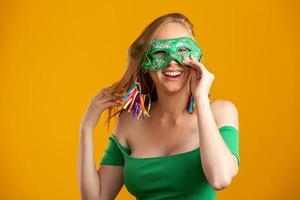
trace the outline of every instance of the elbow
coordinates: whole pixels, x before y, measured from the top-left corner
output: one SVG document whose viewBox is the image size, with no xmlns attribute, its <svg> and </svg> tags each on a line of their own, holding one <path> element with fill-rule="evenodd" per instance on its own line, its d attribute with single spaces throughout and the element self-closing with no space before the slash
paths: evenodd
<svg viewBox="0 0 300 200">
<path fill-rule="evenodd" d="M 232 181 L 232 177 L 226 176 L 228 177 L 223 176 L 223 177 L 214 178 L 210 183 L 210 184 L 213 188 L 214 189 L 218 191 L 222 190 L 228 187 Z"/>
<path fill-rule="evenodd" d="M 101 200 L 103 199 L 101 195 L 99 194 L 92 194 L 92 192 L 90 191 L 84 190 L 86 189 L 81 189 L 80 192 L 80 200 Z"/>
<path fill-rule="evenodd" d="M 227 172 L 229 171 L 219 174 L 215 174 L 212 178 L 210 182 L 211 186 L 217 191 L 222 190 L 229 186 L 231 183 L 234 177 L 237 176 L 239 169 L 239 167 L 237 166 L 233 166 L 231 172 Z"/>
</svg>

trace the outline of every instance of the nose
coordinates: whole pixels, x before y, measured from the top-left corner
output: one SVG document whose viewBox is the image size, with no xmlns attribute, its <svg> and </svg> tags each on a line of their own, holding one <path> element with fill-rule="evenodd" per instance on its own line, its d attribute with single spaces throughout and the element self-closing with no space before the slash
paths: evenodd
<svg viewBox="0 0 300 200">
<path fill-rule="evenodd" d="M 178 61 L 174 60 L 171 60 L 169 63 L 169 65 L 179 65 Z"/>
<path fill-rule="evenodd" d="M 180 63 L 179 62 L 175 60 L 171 60 L 167 65 L 167 68 L 171 66 L 180 66 Z"/>
</svg>

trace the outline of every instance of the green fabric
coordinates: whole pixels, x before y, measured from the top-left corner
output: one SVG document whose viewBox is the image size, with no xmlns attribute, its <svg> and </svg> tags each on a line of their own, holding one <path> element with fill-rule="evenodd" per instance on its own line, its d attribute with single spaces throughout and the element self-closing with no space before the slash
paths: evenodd
<svg viewBox="0 0 300 200">
<path fill-rule="evenodd" d="M 124 166 L 123 171 L 124 184 L 128 191 L 139 200 L 163 200 L 167 199 L 178 200 L 212 200 L 216 199 L 217 193 L 208 182 L 202 169 L 200 155 L 200 149 L 198 148 L 185 152 L 172 155 L 158 157 L 140 158 L 130 157 L 131 150 L 121 145 L 113 133 L 109 138 L 109 143 L 102 158 L 99 163 L 103 165 L 111 165 Z M 238 158 L 238 165 L 240 165 L 239 154 L 239 131 L 232 126 L 222 126 L 219 129 L 221 135 L 229 149 Z"/>
</svg>

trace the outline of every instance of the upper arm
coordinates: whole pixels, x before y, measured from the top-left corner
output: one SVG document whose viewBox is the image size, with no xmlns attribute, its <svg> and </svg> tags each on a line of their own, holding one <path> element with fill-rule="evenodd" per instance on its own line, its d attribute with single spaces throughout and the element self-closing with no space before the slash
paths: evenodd
<svg viewBox="0 0 300 200">
<path fill-rule="evenodd" d="M 215 120 L 219 128 L 220 127 L 225 125 L 229 125 L 235 127 L 238 131 L 239 129 L 239 121 L 238 110 L 234 103 L 228 100 L 223 100 L 219 99 L 221 100 L 213 100 L 211 103 L 211 107 L 214 117 Z"/>
<path fill-rule="evenodd" d="M 100 200 L 113 200 L 117 196 L 121 189 L 124 184 L 123 179 L 123 169 L 124 161 L 123 156 L 121 152 L 115 144 L 110 140 L 109 146 L 107 148 L 101 162 L 106 163 L 104 164 L 99 163 L 98 174 L 100 181 Z M 124 126 L 126 118 L 124 115 L 126 115 L 125 112 L 122 112 L 119 117 L 116 121 L 116 126 L 113 132 L 113 134 L 117 137 L 120 142 L 125 141 L 125 133 L 126 127 Z"/>
<path fill-rule="evenodd" d="M 115 198 L 120 191 L 124 183 L 123 182 L 123 168 L 122 166 L 110 165 L 101 165 L 100 163 L 100 167 L 98 169 L 98 174 L 100 182 L 100 200 L 111 200 L 115 199 Z"/>
<path fill-rule="evenodd" d="M 212 111 L 217 125 L 220 127 L 228 125 L 234 127 L 238 132 L 239 130 L 239 121 L 238 110 L 234 103 L 228 100 L 214 100 L 211 104 Z M 235 172 L 236 175 L 239 167 L 239 162 L 236 156 L 238 155 L 238 135 L 233 135 L 229 136 L 227 132 L 226 135 L 222 135 L 227 138 L 223 138 L 226 142 L 231 143 L 230 147 L 235 150 L 232 151 L 236 152 L 235 155 L 232 155 L 232 159 L 234 160 L 234 164 L 236 169 L 236 174 Z"/>
</svg>

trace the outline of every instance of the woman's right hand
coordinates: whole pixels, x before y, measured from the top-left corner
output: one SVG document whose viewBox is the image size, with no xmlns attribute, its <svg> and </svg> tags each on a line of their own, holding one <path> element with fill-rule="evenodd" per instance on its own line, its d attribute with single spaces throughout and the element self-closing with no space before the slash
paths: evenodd
<svg viewBox="0 0 300 200">
<path fill-rule="evenodd" d="M 123 105 L 119 102 L 122 98 L 123 97 L 119 95 L 115 95 L 111 93 L 112 89 L 111 87 L 107 87 L 98 92 L 95 97 L 94 97 L 90 103 L 88 108 L 85 113 L 80 126 L 80 130 L 93 130 L 95 126 L 96 126 L 101 115 L 104 110 L 109 107 Z"/>
</svg>

